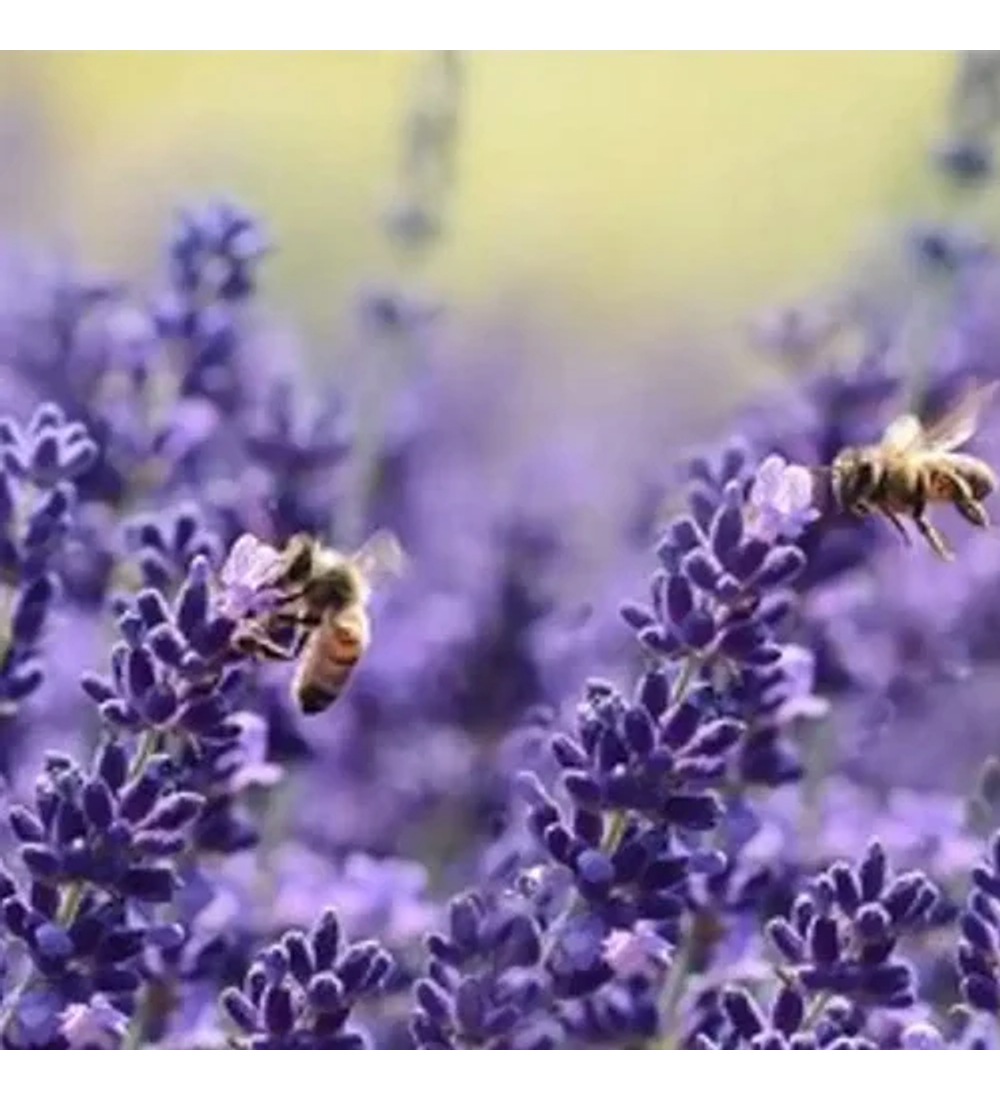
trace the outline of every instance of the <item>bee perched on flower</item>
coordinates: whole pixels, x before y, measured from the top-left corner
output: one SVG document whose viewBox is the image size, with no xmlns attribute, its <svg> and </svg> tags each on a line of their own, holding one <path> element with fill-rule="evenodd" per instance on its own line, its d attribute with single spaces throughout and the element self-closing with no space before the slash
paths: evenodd
<svg viewBox="0 0 1000 1100">
<path fill-rule="evenodd" d="M 382 579 L 400 573 L 406 560 L 395 536 L 381 530 L 370 537 L 360 549 L 348 555 L 326 547 L 308 534 L 295 535 L 281 552 L 247 532 L 235 542 L 220 574 L 221 602 L 241 624 L 234 636 L 236 647 L 248 654 L 276 660 L 299 659 L 292 688 L 293 697 L 304 714 L 316 714 L 328 708 L 340 695 L 354 668 L 369 645 L 371 630 L 366 607 L 372 591 Z"/>
</svg>

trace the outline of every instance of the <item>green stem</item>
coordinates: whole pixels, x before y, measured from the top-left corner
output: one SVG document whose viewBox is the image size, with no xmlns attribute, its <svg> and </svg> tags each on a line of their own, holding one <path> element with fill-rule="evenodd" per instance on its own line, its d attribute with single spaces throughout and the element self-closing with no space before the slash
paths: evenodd
<svg viewBox="0 0 1000 1100">
<path fill-rule="evenodd" d="M 143 733 L 136 754 L 131 763 L 129 770 L 129 780 L 135 779 L 142 771 L 157 748 L 160 740 L 160 731 L 155 728 L 150 728 Z"/>
<path fill-rule="evenodd" d="M 655 1049 L 673 1050 L 678 1048 L 682 1036 L 675 1030 L 677 1013 L 694 959 L 696 938 L 693 928 L 689 922 L 682 941 L 674 955 L 659 1003 L 660 1037 L 650 1045 Z"/>
<path fill-rule="evenodd" d="M 67 886 L 62 896 L 57 914 L 57 922 L 65 927 L 72 923 L 76 916 L 83 898 L 84 886 L 83 881 L 74 881 Z"/>
<path fill-rule="evenodd" d="M 143 1040 L 146 1026 L 147 1006 L 146 996 L 142 995 L 139 1000 L 134 1013 L 123 1036 L 120 1049 L 129 1050 L 138 1049 Z"/>
<path fill-rule="evenodd" d="M 614 852 L 624 833 L 627 822 L 627 815 L 622 810 L 613 810 L 609 814 L 605 823 L 605 829 L 601 847 L 602 851 L 608 854 Z"/>
<path fill-rule="evenodd" d="M 686 658 L 682 667 L 673 691 L 670 705 L 675 708 L 684 701 L 689 690 L 694 676 L 701 667 L 702 662 L 700 656 L 695 654 L 689 654 Z"/>
<path fill-rule="evenodd" d="M 12 638 L 12 628 L 11 617 L 14 599 L 14 587 L 3 583 L 0 587 L 0 662 L 6 657 Z"/>
<path fill-rule="evenodd" d="M 813 1027 L 819 1018 L 832 996 L 832 992 L 825 991 L 818 994 L 808 1009 L 798 1030 L 806 1031 Z"/>
<path fill-rule="evenodd" d="M 676 1016 L 696 954 L 696 937 L 694 923 L 698 919 L 696 915 L 687 922 L 682 940 L 673 957 L 659 1003 L 660 1037 L 649 1045 L 655 1049 L 677 1049 L 681 1038 L 680 1034 L 675 1032 Z M 702 660 L 698 654 L 689 654 L 682 667 L 672 693 L 671 708 L 678 708 L 685 700 L 696 674 L 702 666 Z"/>
</svg>

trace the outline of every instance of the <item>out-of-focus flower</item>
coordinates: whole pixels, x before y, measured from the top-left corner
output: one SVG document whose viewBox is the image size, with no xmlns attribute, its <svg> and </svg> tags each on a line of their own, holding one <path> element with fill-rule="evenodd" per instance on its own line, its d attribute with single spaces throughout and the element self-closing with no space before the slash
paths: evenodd
<svg viewBox="0 0 1000 1100">
<path fill-rule="evenodd" d="M 54 404 L 39 405 L 24 428 L 11 418 L 0 420 L 0 588 L 9 595 L 0 606 L 4 609 L 0 622 L 0 724 L 12 716 L 22 702 L 40 688 L 44 674 L 39 658 L 48 612 L 60 588 L 55 566 L 70 530 L 77 493 L 75 484 L 95 462 L 98 448 L 82 423 L 68 421 L 63 410 Z"/>
</svg>

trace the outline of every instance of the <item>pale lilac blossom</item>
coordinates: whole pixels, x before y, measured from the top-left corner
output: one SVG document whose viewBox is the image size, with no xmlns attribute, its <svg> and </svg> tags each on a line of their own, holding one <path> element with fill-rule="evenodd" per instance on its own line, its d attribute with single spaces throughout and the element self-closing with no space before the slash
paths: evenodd
<svg viewBox="0 0 1000 1100">
<path fill-rule="evenodd" d="M 755 473 L 748 501 L 749 531 L 767 542 L 783 539 L 795 540 L 820 514 L 814 503 L 814 477 L 805 467 L 788 463 L 780 454 L 770 454 L 761 464 Z"/>
</svg>

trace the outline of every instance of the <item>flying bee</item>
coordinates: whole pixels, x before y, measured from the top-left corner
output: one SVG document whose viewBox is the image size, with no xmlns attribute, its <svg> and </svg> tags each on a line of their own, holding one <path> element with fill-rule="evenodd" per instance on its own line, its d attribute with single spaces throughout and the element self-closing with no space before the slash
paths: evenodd
<svg viewBox="0 0 1000 1100">
<path fill-rule="evenodd" d="M 987 528 L 990 519 L 981 501 L 997 488 L 996 475 L 985 462 L 973 456 L 955 451 L 975 434 L 981 414 L 997 389 L 997 382 L 967 389 L 941 416 L 925 425 L 913 414 L 901 415 L 890 423 L 878 444 L 845 448 L 835 458 L 829 471 L 832 496 L 839 507 L 859 517 L 876 511 L 885 517 L 909 544 L 909 536 L 901 518 L 908 515 L 939 558 L 950 560 L 953 555 L 925 513 L 929 503 L 949 501 L 970 524 Z"/>
<path fill-rule="evenodd" d="M 235 585 L 275 595 L 256 616 L 251 616 L 238 631 L 234 644 L 248 654 L 279 660 L 298 659 L 291 692 L 302 713 L 314 715 L 328 708 L 340 695 L 369 644 L 372 631 L 366 607 L 375 588 L 385 580 L 402 572 L 406 558 L 395 536 L 385 531 L 376 532 L 355 553 L 344 553 L 326 546 L 309 534 L 294 535 L 281 552 L 247 533 L 235 542 L 220 577 L 223 587 Z M 287 646 L 276 638 L 291 632 L 293 639 Z"/>
</svg>

